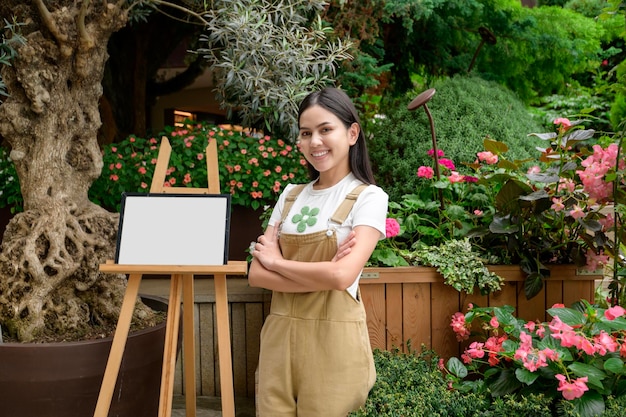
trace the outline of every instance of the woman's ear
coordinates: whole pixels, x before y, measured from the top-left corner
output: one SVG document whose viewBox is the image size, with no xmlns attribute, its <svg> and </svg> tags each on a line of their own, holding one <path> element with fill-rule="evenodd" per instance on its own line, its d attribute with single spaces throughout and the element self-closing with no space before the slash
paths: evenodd
<svg viewBox="0 0 626 417">
<path fill-rule="evenodd" d="M 348 134 L 349 142 L 350 146 L 354 145 L 357 141 L 360 133 L 360 126 L 357 122 L 353 123 L 352 124 L 348 130 Z"/>
</svg>

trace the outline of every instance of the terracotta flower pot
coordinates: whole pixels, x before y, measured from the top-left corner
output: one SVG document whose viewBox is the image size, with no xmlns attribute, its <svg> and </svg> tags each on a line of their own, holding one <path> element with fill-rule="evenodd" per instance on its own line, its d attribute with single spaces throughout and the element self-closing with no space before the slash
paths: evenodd
<svg viewBox="0 0 626 417">
<path fill-rule="evenodd" d="M 113 338 L 98 339 L 100 340 L 60 343 L 0 343 L 0 415 L 20 417 L 89 417 L 93 416 Z M 112 417 L 157 417 L 165 332 L 165 322 L 154 327 L 131 333 L 128 338 L 109 414 Z M 167 311 L 167 302 L 160 298 L 141 296 L 145 304 L 158 311 Z"/>
</svg>

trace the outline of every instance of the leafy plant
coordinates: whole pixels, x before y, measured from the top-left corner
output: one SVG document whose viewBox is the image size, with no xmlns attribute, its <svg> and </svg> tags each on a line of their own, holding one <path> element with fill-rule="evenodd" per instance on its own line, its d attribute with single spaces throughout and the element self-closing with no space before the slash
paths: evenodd
<svg viewBox="0 0 626 417">
<path fill-rule="evenodd" d="M 320 15 L 325 5 L 323 1 L 295 0 L 288 3 L 276 3 L 245 0 L 236 2 L 228 1 L 216 1 L 206 15 L 208 23 L 206 29 L 207 35 L 201 35 L 200 42 L 205 46 L 196 51 L 206 58 L 219 81 L 214 84 L 218 99 L 232 115 L 235 111 L 244 125 L 269 130 L 272 134 L 297 136 L 297 112 L 299 103 L 310 92 L 331 84 L 339 62 L 349 58 L 350 41 L 329 40 L 333 29 L 323 24 Z"/>
<path fill-rule="evenodd" d="M 104 165 L 101 177 L 94 183 L 90 191 L 90 197 L 94 202 L 111 209 L 118 209 L 122 192 L 148 192 L 157 160 L 160 137 L 167 137 L 172 147 L 172 151 L 166 177 L 166 186 L 187 187 L 207 187 L 207 172 L 205 149 L 210 140 L 217 140 L 220 184 L 221 192 L 231 194 L 231 204 L 257 208 L 274 203 L 284 185 L 289 182 L 302 182 L 308 177 L 306 166 L 297 149 L 285 141 L 246 129 L 225 125 L 216 126 L 204 123 L 190 122 L 183 127 L 168 127 L 156 137 L 146 138 L 130 136 L 122 142 L 105 147 L 103 157 Z"/>
<path fill-rule="evenodd" d="M 415 253 L 421 263 L 437 268 L 444 278 L 444 282 L 457 290 L 472 294 L 475 288 L 478 288 L 481 294 L 486 294 L 499 291 L 504 283 L 504 279 L 496 274 L 488 270 L 483 261 L 472 249 L 468 238 L 449 240 L 437 246 L 424 247 L 420 245 Z"/>
<path fill-rule="evenodd" d="M 531 298 L 539 292 L 550 273 L 547 265 L 554 263 L 572 263 L 593 270 L 609 263 L 609 257 L 622 260 L 624 235 L 621 219 L 624 208 L 626 183 L 623 174 L 626 165 L 621 155 L 621 141 L 613 142 L 616 138 L 605 138 L 606 146 L 594 145 L 592 152 L 579 144 L 595 135 L 593 130 L 585 129 L 581 123 L 559 118 L 555 120 L 557 132 L 533 135 L 548 143 L 547 147 L 538 148 L 542 154 L 535 161 L 510 161 L 503 157 L 509 149 L 504 143 L 487 139 L 484 143 L 485 151 L 477 153 L 475 162 L 465 164 L 474 171 L 471 175 L 458 174 L 453 162 L 439 154 L 438 163 L 443 175 L 438 180 L 432 167 L 421 166 L 416 173 L 427 185 L 415 194 L 405 195 L 400 202 L 391 202 L 389 217 L 396 218 L 401 226 L 399 235 L 379 243 L 371 262 L 390 266 L 423 262 L 429 255 L 424 251 L 419 252 L 419 244 L 436 247 L 447 241 L 470 238 L 472 251 L 476 252 L 483 263 L 518 263 L 526 274 L 525 291 L 527 298 Z M 621 297 L 614 294 L 611 303 L 625 302 Z M 614 205 L 613 215 L 605 210 L 606 205 Z M 614 284 L 624 290 L 616 276 Z M 395 259 L 389 255 L 390 250 L 398 255 Z M 623 275 L 624 267 L 620 263 L 619 274 Z"/>
<path fill-rule="evenodd" d="M 556 403 L 570 401 L 576 414 L 584 417 L 600 415 L 605 412 L 605 400 L 610 396 L 621 397 L 626 391 L 626 367 L 623 360 L 626 355 L 626 321 L 624 308 L 617 306 L 607 309 L 595 307 L 583 300 L 574 308 L 567 308 L 562 305 L 556 305 L 546 311 L 554 318 L 549 322 L 527 322 L 513 316 L 514 308 L 509 306 L 480 308 L 470 305 L 468 312 L 464 314 L 459 312 L 452 317 L 451 326 L 458 340 L 467 340 L 471 335 L 476 336 L 459 358 L 453 357 L 448 360 L 446 366 L 447 378 L 454 388 L 462 392 L 485 393 L 494 398 L 515 394 L 526 396 L 532 394 L 542 394 Z M 471 329 L 481 329 L 480 334 L 473 334 Z"/>
<path fill-rule="evenodd" d="M 445 150 L 446 158 L 455 161 L 460 172 L 472 173 L 460 163 L 474 160 L 477 152 L 483 151 L 483 139 L 488 138 L 505 143 L 510 150 L 508 154 L 511 159 L 520 160 L 532 157 L 535 146 L 539 146 L 541 141 L 526 137 L 526 133 L 540 131 L 544 129 L 529 112 L 520 100 L 510 91 L 494 82 L 471 76 L 458 76 L 436 82 L 432 86 L 437 92 L 427 104 L 434 120 L 437 141 L 441 149 Z M 407 104 L 418 94 L 414 94 L 399 102 L 380 104 L 382 114 L 367 128 L 372 137 L 368 142 L 368 149 L 375 169 L 376 181 L 389 195 L 391 200 L 398 201 L 404 194 L 416 194 L 422 182 L 416 175 L 416 168 L 422 165 L 432 165 L 432 157 L 426 154 L 433 147 L 429 121 L 423 109 L 408 111 Z"/>
</svg>

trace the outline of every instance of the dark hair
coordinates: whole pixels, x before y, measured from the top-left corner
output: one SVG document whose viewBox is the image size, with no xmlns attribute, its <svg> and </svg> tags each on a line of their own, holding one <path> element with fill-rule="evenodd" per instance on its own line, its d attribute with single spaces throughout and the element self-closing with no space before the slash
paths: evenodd
<svg viewBox="0 0 626 417">
<path fill-rule="evenodd" d="M 354 123 L 356 123 L 360 126 L 359 135 L 355 144 L 349 148 L 349 162 L 351 171 L 358 179 L 367 184 L 375 184 L 375 181 L 367 149 L 365 137 L 356 108 L 346 93 L 339 89 L 335 88 L 326 88 L 309 94 L 300 104 L 298 116 L 298 122 L 304 111 L 313 106 L 317 105 L 331 112 L 341 120 L 347 129 Z M 317 178 L 320 174 L 311 164 L 307 163 L 311 179 Z"/>
</svg>

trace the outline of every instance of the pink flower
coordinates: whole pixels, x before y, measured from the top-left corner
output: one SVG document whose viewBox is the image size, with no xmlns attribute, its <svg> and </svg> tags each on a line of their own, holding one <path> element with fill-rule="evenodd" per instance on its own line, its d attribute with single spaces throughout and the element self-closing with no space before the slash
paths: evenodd
<svg viewBox="0 0 626 417">
<path fill-rule="evenodd" d="M 586 262 L 585 269 L 589 271 L 595 271 L 599 269 L 608 263 L 610 259 L 608 255 L 604 255 L 603 250 L 598 253 L 591 249 L 588 249 L 586 253 Z"/>
<path fill-rule="evenodd" d="M 604 331 L 602 331 L 597 335 L 594 338 L 595 347 L 597 352 L 602 356 L 606 355 L 607 352 L 615 352 L 619 349 L 619 345 L 615 339 L 615 338 L 610 335 Z"/>
<path fill-rule="evenodd" d="M 527 174 L 537 174 L 541 172 L 541 168 L 538 166 L 536 165 L 531 167 L 527 170 Z"/>
<path fill-rule="evenodd" d="M 455 169 L 455 165 L 453 161 L 449 159 L 443 158 L 442 158 L 438 160 L 438 162 L 439 164 L 450 170 L 454 170 Z"/>
<path fill-rule="evenodd" d="M 142 182 L 141 184 L 141 188 L 145 189 L 149 186 L 144 182 Z"/>
<path fill-rule="evenodd" d="M 608 309 L 604 312 L 604 316 L 609 320 L 613 320 L 624 315 L 626 312 L 626 310 L 622 307 L 618 305 L 612 307 Z"/>
<path fill-rule="evenodd" d="M 552 209 L 557 212 L 562 211 L 565 207 L 563 203 L 561 198 L 555 198 L 552 198 L 553 205 L 552 203 L 551 208 Z"/>
<path fill-rule="evenodd" d="M 191 181 L 191 177 L 190 173 L 186 173 L 184 176 L 183 183 L 186 184 L 190 183 Z"/>
<path fill-rule="evenodd" d="M 438 148 L 437 153 L 438 158 L 440 158 L 444 156 L 445 155 L 443 151 L 440 148 L 439 150 Z M 433 157 L 434 155 L 434 149 L 431 149 L 427 151 L 427 155 Z"/>
<path fill-rule="evenodd" d="M 588 379 L 586 376 L 577 379 L 572 382 L 567 382 L 567 378 L 563 374 L 558 374 L 554 377 L 559 381 L 558 391 L 562 392 L 563 397 L 568 400 L 572 400 L 581 397 L 588 389 L 586 383 Z"/>
<path fill-rule="evenodd" d="M 464 181 L 464 175 L 462 175 L 455 171 L 453 171 L 450 173 L 452 174 L 447 177 L 450 182 L 453 183 L 459 183 Z"/>
<path fill-rule="evenodd" d="M 474 183 L 478 182 L 479 179 L 477 177 L 471 176 L 466 175 L 465 177 L 464 175 L 464 182 L 469 183 Z"/>
<path fill-rule="evenodd" d="M 466 322 L 464 314 L 460 312 L 456 312 L 452 317 L 451 323 L 450 325 L 455 334 L 458 341 L 462 341 L 468 339 L 470 335 L 470 331 Z"/>
<path fill-rule="evenodd" d="M 392 237 L 397 236 L 400 230 L 400 226 L 397 220 L 393 218 L 386 218 L 386 237 L 388 238 Z"/>
<path fill-rule="evenodd" d="M 434 171 L 432 167 L 421 166 L 418 168 L 417 175 L 418 177 L 423 178 L 429 179 L 433 178 L 434 174 Z"/>
<path fill-rule="evenodd" d="M 562 129 L 562 131 L 566 131 L 571 127 L 571 123 L 569 119 L 565 118 L 557 118 L 553 121 L 554 125 L 559 126 L 559 129 Z"/>
<path fill-rule="evenodd" d="M 498 328 L 499 326 L 499 322 L 496 316 L 493 316 L 490 320 L 490 326 L 494 328 Z"/>
<path fill-rule="evenodd" d="M 481 161 L 487 163 L 488 165 L 492 165 L 497 163 L 498 161 L 498 156 L 489 151 L 486 151 L 482 152 L 478 152 L 477 154 L 479 161 Z"/>
<path fill-rule="evenodd" d="M 465 352 L 472 358 L 483 358 L 485 354 L 485 352 L 483 349 L 484 344 L 482 343 L 476 342 L 472 342 L 469 347 Z"/>
<path fill-rule="evenodd" d="M 481 210 L 477 209 L 473 211 L 473 214 L 479 217 L 483 215 L 485 213 Z"/>
<path fill-rule="evenodd" d="M 573 208 L 569 213 L 569 215 L 573 217 L 575 219 L 577 219 L 585 217 L 585 213 L 582 209 L 582 208 L 575 204 L 574 203 Z"/>
<path fill-rule="evenodd" d="M 138 168 L 138 172 L 143 175 L 146 174 L 147 171 L 145 167 L 144 168 L 143 166 Z"/>
</svg>

